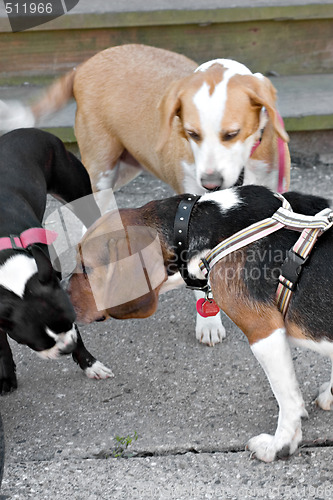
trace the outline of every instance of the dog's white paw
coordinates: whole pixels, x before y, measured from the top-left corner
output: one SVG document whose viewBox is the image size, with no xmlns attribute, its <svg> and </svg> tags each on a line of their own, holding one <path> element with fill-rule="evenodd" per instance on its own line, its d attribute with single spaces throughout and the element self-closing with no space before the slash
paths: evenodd
<svg viewBox="0 0 333 500">
<path fill-rule="evenodd" d="M 275 437 L 271 435 L 265 434 L 261 434 L 254 437 L 249 440 L 247 444 L 246 448 L 254 454 L 257 459 L 267 462 L 271 462 L 275 459 L 276 455 Z"/>
<path fill-rule="evenodd" d="M 220 313 L 218 315 L 205 318 L 198 314 L 197 313 L 196 330 L 196 337 L 201 343 L 206 344 L 213 347 L 216 343 L 220 343 L 226 336 L 226 332 L 224 327 L 221 322 Z"/>
<path fill-rule="evenodd" d="M 302 437 L 302 432 L 300 428 L 298 428 L 295 433 L 293 439 L 289 442 L 279 439 L 275 436 L 266 434 L 261 434 L 250 439 L 247 444 L 246 447 L 256 458 L 265 462 L 271 462 L 275 460 L 275 458 L 286 458 L 294 453 L 297 449 Z"/>
<path fill-rule="evenodd" d="M 101 380 L 99 379 L 105 379 L 109 378 L 114 377 L 114 375 L 112 371 L 100 362 L 99 361 L 95 361 L 92 366 L 84 370 L 84 372 L 88 378 Z"/>
<path fill-rule="evenodd" d="M 318 406 L 322 409 L 328 411 L 332 410 L 333 400 L 333 396 L 331 388 L 331 384 L 330 382 L 328 383 L 323 383 L 319 389 L 319 394 L 315 401 Z"/>
</svg>

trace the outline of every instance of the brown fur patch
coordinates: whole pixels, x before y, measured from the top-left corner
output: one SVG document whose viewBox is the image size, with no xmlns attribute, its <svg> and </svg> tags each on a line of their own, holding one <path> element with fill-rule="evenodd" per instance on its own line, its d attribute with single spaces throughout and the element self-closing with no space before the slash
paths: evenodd
<svg viewBox="0 0 333 500">
<path fill-rule="evenodd" d="M 286 322 L 287 334 L 291 337 L 302 340 L 311 340 L 315 341 L 315 339 L 311 336 L 309 332 L 305 332 L 295 321 L 290 322 L 287 320 Z"/>
<path fill-rule="evenodd" d="M 204 82 L 206 82 L 209 86 L 209 95 L 211 96 L 213 93 L 215 89 L 216 85 L 217 85 L 223 80 L 224 74 L 226 70 L 221 64 L 215 63 L 210 66 L 205 72 L 199 72 L 196 74 L 202 74 Z"/>
<path fill-rule="evenodd" d="M 231 265 L 227 258 L 225 263 L 223 258 L 212 269 L 210 275 L 210 282 L 214 298 L 220 307 L 230 318 L 244 333 L 251 344 L 269 336 L 272 332 L 278 328 L 284 327 L 284 321 L 283 317 L 274 304 L 265 304 L 257 302 L 250 297 L 247 289 L 242 278 L 242 271 L 245 259 L 245 252 L 241 251 L 236 254 Z"/>
</svg>

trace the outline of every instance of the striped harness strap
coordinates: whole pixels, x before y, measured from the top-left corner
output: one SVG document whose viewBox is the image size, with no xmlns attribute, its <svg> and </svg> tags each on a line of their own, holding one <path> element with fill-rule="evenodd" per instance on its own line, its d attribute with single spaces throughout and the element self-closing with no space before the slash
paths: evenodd
<svg viewBox="0 0 333 500">
<path fill-rule="evenodd" d="M 300 231 L 301 235 L 293 247 L 289 251 L 287 257 L 282 266 L 276 296 L 277 306 L 284 316 L 286 314 L 292 293 L 294 291 L 302 269 L 302 267 L 311 251 L 318 237 L 333 225 L 333 211 L 328 208 L 323 210 L 314 216 L 308 216 L 293 212 L 289 202 L 280 194 L 277 193 L 274 195 L 282 201 L 282 206 L 271 217 L 258 222 L 236 233 L 219 244 L 204 257 L 198 265 L 206 278 L 214 265 L 223 258 L 235 251 L 240 249 L 273 233 L 282 228 L 290 229 Z"/>
<path fill-rule="evenodd" d="M 284 262 L 281 269 L 281 273 L 279 277 L 279 282 L 276 293 L 276 298 L 277 306 L 284 316 L 286 315 L 288 309 L 292 294 L 295 289 L 304 265 L 318 238 L 324 232 L 332 226 L 333 222 L 333 212 L 329 209 L 325 209 L 313 218 L 320 217 L 321 220 L 318 220 L 318 226 L 316 227 L 314 222 L 310 227 L 304 228 L 300 236 L 294 245 L 289 251 L 287 257 Z"/>
</svg>

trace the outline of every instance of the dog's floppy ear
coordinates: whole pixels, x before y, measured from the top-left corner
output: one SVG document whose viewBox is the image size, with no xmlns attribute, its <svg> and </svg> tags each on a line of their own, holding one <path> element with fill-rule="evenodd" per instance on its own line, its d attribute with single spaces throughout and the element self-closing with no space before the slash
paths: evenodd
<svg viewBox="0 0 333 500">
<path fill-rule="evenodd" d="M 166 274 L 163 262 L 162 252 L 156 231 L 144 226 L 132 226 L 126 228 L 126 236 L 109 240 L 109 246 L 110 264 L 107 271 L 104 301 L 113 317 L 146 317 L 152 315 L 157 306 L 158 290 L 166 278 Z"/>
<path fill-rule="evenodd" d="M 167 89 L 159 104 L 160 118 L 160 131 L 158 141 L 156 147 L 156 151 L 161 151 L 166 143 L 170 135 L 172 128 L 172 124 L 174 117 L 180 114 L 181 108 L 181 90 L 185 79 L 178 80 L 171 83 L 171 84 Z"/>
<path fill-rule="evenodd" d="M 50 282 L 53 276 L 54 271 L 51 263 L 49 258 L 40 247 L 36 245 L 32 245 L 30 248 L 32 255 L 35 260 L 37 265 L 38 277 L 39 281 L 43 284 L 46 284 Z"/>
<path fill-rule="evenodd" d="M 260 76 L 254 75 L 245 75 L 241 77 L 245 83 L 246 89 L 253 105 L 256 106 L 265 107 L 269 117 L 276 132 L 284 142 L 289 142 L 289 137 L 278 114 L 276 107 L 276 90 L 275 88 L 269 79 L 261 75 Z"/>
</svg>

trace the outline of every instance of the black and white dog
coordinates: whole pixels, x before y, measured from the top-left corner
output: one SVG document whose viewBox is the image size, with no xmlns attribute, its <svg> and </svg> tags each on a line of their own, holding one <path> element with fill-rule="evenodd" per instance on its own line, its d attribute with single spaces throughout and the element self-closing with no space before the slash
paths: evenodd
<svg viewBox="0 0 333 500">
<path fill-rule="evenodd" d="M 183 248 L 189 276 L 201 280 L 205 278 L 199 263 L 207 260 L 213 249 L 243 229 L 247 234 L 249 226 L 271 218 L 281 207 L 281 201 L 268 189 L 258 186 L 245 186 L 206 194 L 197 198 L 186 226 L 179 229 L 179 220 L 187 217 L 193 195 L 181 195 L 158 201 L 153 201 L 138 209 L 124 209 L 106 214 L 90 227 L 79 244 L 76 268 L 70 280 L 68 291 L 79 320 L 87 323 L 112 317 L 120 319 L 151 316 L 157 308 L 159 293 L 184 284 L 179 274 L 179 243 L 186 243 Z M 277 428 L 274 435 L 262 434 L 249 440 L 248 447 L 258 458 L 267 462 L 294 453 L 302 439 L 301 418 L 307 414 L 295 374 L 289 343 L 315 350 L 333 359 L 333 303 L 333 228 L 321 234 L 309 258 L 288 262 L 290 251 L 303 233 L 282 227 L 277 231 L 250 243 L 218 261 L 211 269 L 209 276 L 210 287 L 217 305 L 240 327 L 247 337 L 252 350 L 267 375 L 280 408 Z M 327 201 L 319 197 L 289 192 L 284 195 L 294 211 L 286 210 L 290 217 L 297 219 L 295 213 L 304 214 L 316 225 L 319 211 L 326 211 L 329 228 L 333 223 L 333 217 Z M 279 311 L 276 294 L 286 263 L 295 274 L 299 273 L 299 267 L 303 268 L 299 283 L 292 296 L 286 315 Z M 331 380 L 320 389 L 316 404 L 328 411 L 333 405 L 333 370 Z"/>
<path fill-rule="evenodd" d="M 86 349 L 75 325 L 75 313 L 66 292 L 62 289 L 57 275 L 50 262 L 47 245 L 54 235 L 41 227 L 46 205 L 47 192 L 64 202 L 69 203 L 92 193 L 89 177 L 83 165 L 74 155 L 67 151 L 60 139 L 49 133 L 36 129 L 18 129 L 0 137 L 0 335 L 0 394 L 9 392 L 17 387 L 15 365 L 7 338 L 7 334 L 18 343 L 27 345 L 45 358 L 54 358 L 61 354 L 72 353 L 74 359 L 90 378 L 106 378 L 112 375 L 111 371 L 95 359 Z M 89 196 L 89 207 L 77 214 L 87 228 L 99 215 L 99 208 L 94 204 L 93 197 Z"/>
</svg>

